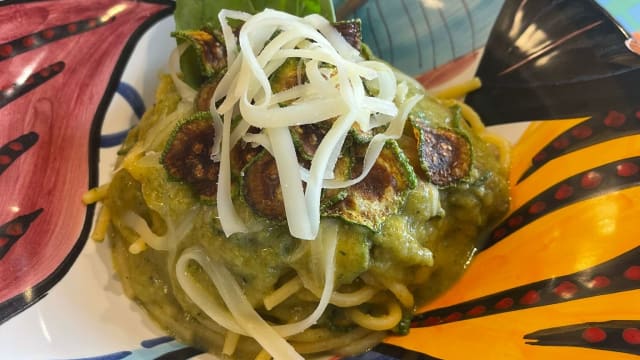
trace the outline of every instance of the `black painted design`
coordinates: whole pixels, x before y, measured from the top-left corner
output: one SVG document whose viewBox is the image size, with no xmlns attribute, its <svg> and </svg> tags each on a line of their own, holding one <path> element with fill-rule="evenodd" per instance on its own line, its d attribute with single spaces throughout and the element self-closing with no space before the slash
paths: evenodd
<svg viewBox="0 0 640 360">
<path fill-rule="evenodd" d="M 438 360 L 440 359 L 432 356 L 389 344 L 381 343 L 373 348 L 372 350 L 361 355 L 343 358 L 341 360 L 394 360 L 401 359 L 424 360 Z"/>
<path fill-rule="evenodd" d="M 169 352 L 155 358 L 154 360 L 186 360 L 191 358 L 197 355 L 204 353 L 204 351 L 191 347 L 187 347 Z"/>
<path fill-rule="evenodd" d="M 378 11 L 380 20 L 381 20 L 386 35 L 389 52 L 389 60 L 393 65 L 395 55 L 392 37 L 388 24 L 385 17 L 385 13 L 382 10 L 379 1 L 381 0 L 375 0 L 376 11 Z"/>
<path fill-rule="evenodd" d="M 430 45 L 431 52 L 432 64 L 431 68 L 435 69 L 437 65 L 436 60 L 436 45 L 431 23 L 428 17 L 427 12 L 424 6 L 420 7 L 423 18 L 427 26 L 431 47 Z"/>
<path fill-rule="evenodd" d="M 640 320 L 612 320 L 604 322 L 592 322 L 558 327 L 541 330 L 525 335 L 526 344 L 541 346 L 568 346 L 613 351 L 640 355 Z"/>
<path fill-rule="evenodd" d="M 468 95 L 465 101 L 477 110 L 485 123 L 490 124 L 587 116 L 599 113 L 605 109 L 619 109 L 631 104 L 640 104 L 640 92 L 636 90 L 640 79 L 640 57 L 629 51 L 625 45 L 626 36 L 617 23 L 593 1 L 557 0 L 540 0 L 534 1 L 506 0 L 486 45 L 477 73 L 483 82 L 482 88 Z M 543 47 L 547 51 L 539 52 Z"/>
<path fill-rule="evenodd" d="M 416 25 L 406 4 L 405 0 L 401 0 L 401 4 L 405 15 L 408 21 L 413 33 L 414 38 L 417 51 L 418 62 L 418 66 L 422 69 L 423 64 L 421 44 L 420 43 L 417 29 Z"/>
<path fill-rule="evenodd" d="M 91 18 L 47 28 L 35 33 L 30 34 L 4 43 L 0 43 L 0 61 L 8 59 L 38 48 L 59 40 L 80 34 L 101 27 L 111 22 L 116 18 L 112 17 L 108 19 Z"/>
<path fill-rule="evenodd" d="M 530 223 L 545 215 L 574 203 L 604 194 L 623 189 L 640 185 L 640 157 L 633 157 L 606 164 L 578 174 L 568 178 L 543 191 L 516 210 L 511 215 L 495 228 L 484 244 L 480 244 L 479 249 L 483 250 L 491 246 Z"/>
<path fill-rule="evenodd" d="M 17 242 L 27 231 L 33 222 L 45 210 L 41 208 L 31 213 L 24 215 L 18 217 L 0 226 L 0 262 L 4 257 Z"/>
<path fill-rule="evenodd" d="M 622 137 L 640 134 L 640 108 L 634 108 L 624 111 L 613 110 L 595 115 L 591 118 L 576 125 L 554 138 L 532 158 L 532 164 L 519 178 L 518 183 L 525 179 L 545 164 L 559 157 L 589 146 Z"/>
<path fill-rule="evenodd" d="M 22 155 L 34 145 L 35 145 L 39 138 L 38 134 L 34 132 L 30 132 L 20 136 L 17 138 L 12 140 L 0 148 L 0 175 L 19 157 Z"/>
<path fill-rule="evenodd" d="M 65 67 L 65 62 L 59 61 L 41 69 L 33 73 L 21 84 L 14 84 L 6 88 L 0 90 L 0 109 L 6 105 L 38 87 L 62 72 Z"/>
<path fill-rule="evenodd" d="M 455 59 L 457 56 L 453 36 L 445 15 L 441 7 L 438 10 L 439 16 L 443 24 L 446 31 L 450 46 L 452 55 L 452 59 Z"/>
<path fill-rule="evenodd" d="M 614 293 L 640 289 L 640 246 L 629 251 L 599 265 L 568 275 L 548 279 L 524 285 L 451 306 L 432 310 L 416 315 L 412 322 L 412 327 L 425 327 L 514 311 Z"/>
<path fill-rule="evenodd" d="M 368 6 L 366 9 L 366 13 L 367 19 L 366 24 L 369 26 L 371 35 L 372 35 L 373 45 L 376 47 L 373 49 L 375 54 L 380 54 L 380 45 L 377 38 L 375 30 L 376 28 L 372 19 L 371 9 Z"/>
<path fill-rule="evenodd" d="M 476 31 L 472 15 L 469 7 L 466 1 L 467 0 L 461 0 L 469 24 L 471 35 L 472 49 L 475 50 L 477 49 Z"/>
</svg>

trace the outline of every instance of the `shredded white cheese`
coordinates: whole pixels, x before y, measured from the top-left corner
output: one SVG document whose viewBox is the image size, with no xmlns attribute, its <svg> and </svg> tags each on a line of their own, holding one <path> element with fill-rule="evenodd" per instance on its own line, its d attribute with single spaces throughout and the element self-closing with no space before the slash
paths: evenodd
<svg viewBox="0 0 640 360">
<path fill-rule="evenodd" d="M 323 187 L 349 187 L 366 177 L 387 139 L 397 139 L 401 134 L 407 113 L 420 98 L 411 98 L 400 104 L 401 112 L 396 105 L 397 81 L 393 72 L 385 63 L 361 59 L 358 49 L 352 48 L 327 20 L 316 14 L 301 18 L 282 12 L 268 9 L 253 16 L 241 12 L 225 10 L 219 14 L 227 50 L 228 70 L 218 85 L 211 101 L 211 109 L 217 124 L 213 159 L 220 161 L 217 202 L 219 217 L 226 236 L 248 230 L 234 208 L 230 193 L 230 150 L 240 138 L 268 149 L 275 158 L 280 179 L 290 234 L 301 239 L 315 239 L 318 233 L 320 218 L 320 198 Z M 386 131 L 374 137 L 367 150 L 361 176 L 350 181 L 332 181 L 334 168 L 348 131 L 356 123 L 365 131 L 378 127 L 387 127 Z M 309 169 L 300 168 L 288 127 L 321 122 L 335 118 L 333 125 L 319 145 Z M 300 69 L 305 71 L 307 82 L 278 93 L 272 91 L 268 78 L 288 58 L 300 59 Z M 230 19 L 244 21 L 237 39 L 228 23 Z M 247 134 L 250 125 L 263 130 L 260 135 Z M 371 97 L 365 89 L 365 84 L 376 89 L 377 95 Z M 231 120 L 239 115 L 242 119 L 232 132 Z M 320 65 L 331 65 L 331 72 L 327 70 Z M 283 107 L 279 105 L 285 101 L 289 104 Z"/>
</svg>

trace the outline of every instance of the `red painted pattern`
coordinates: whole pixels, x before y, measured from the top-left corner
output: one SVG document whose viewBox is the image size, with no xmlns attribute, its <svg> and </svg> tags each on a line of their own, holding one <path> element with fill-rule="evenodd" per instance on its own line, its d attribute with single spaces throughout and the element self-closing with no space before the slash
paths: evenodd
<svg viewBox="0 0 640 360">
<path fill-rule="evenodd" d="M 622 334 L 623 340 L 630 344 L 635 345 L 640 345 L 640 329 L 636 328 L 626 328 L 628 329 L 624 329 Z"/>
<path fill-rule="evenodd" d="M 24 82 L 24 69 L 46 69 L 36 74 L 40 76 L 52 75 L 56 68 L 47 68 L 53 63 L 64 62 L 63 70 L 54 77 L 0 107 L 0 144 L 5 144 L 23 134 L 33 132 L 40 135 L 38 143 L 17 161 L 10 164 L 0 177 L 0 188 L 13 190 L 0 192 L 0 203 L 15 206 L 27 212 L 46 207 L 42 214 L 6 254 L 0 263 L 0 304 L 9 299 L 42 282 L 60 267 L 76 244 L 83 229 L 87 209 L 79 199 L 89 186 L 89 164 L 87 160 L 91 127 L 115 66 L 132 34 L 150 17 L 170 7 L 169 3 L 116 0 L 64 0 L 50 1 L 21 2 L 0 6 L 0 33 L 4 42 L 0 44 L 0 84 L 17 84 Z M 120 10 L 109 22 L 85 31 L 87 19 L 99 19 L 114 9 Z M 0 212 L 0 223 L 7 223 L 15 214 Z M 63 34 L 63 24 L 71 24 L 65 28 L 76 35 Z M 17 57 L 16 46 L 33 46 L 28 49 L 23 48 Z M 11 232 L 18 232 L 19 228 L 11 228 Z M 12 86 L 10 93 L 16 91 Z"/>
<path fill-rule="evenodd" d="M 603 341 L 607 339 L 607 334 L 604 330 L 599 327 L 590 327 L 586 329 L 585 329 L 582 334 L 582 338 L 586 341 L 590 343 L 598 343 Z"/>
<path fill-rule="evenodd" d="M 541 298 L 539 292 L 536 290 L 529 290 L 521 299 L 520 297 L 519 303 L 522 305 L 531 305 L 535 304 L 539 302 Z"/>
<path fill-rule="evenodd" d="M 637 175 L 640 171 L 640 167 L 634 163 L 630 162 L 626 162 L 621 164 L 616 167 L 616 171 L 618 176 L 627 177 L 629 177 Z"/>
<path fill-rule="evenodd" d="M 564 299 L 569 299 L 573 297 L 578 290 L 578 289 L 577 285 L 572 282 L 568 281 L 563 281 L 553 289 L 553 292 L 558 296 Z"/>
<path fill-rule="evenodd" d="M 583 176 L 581 180 L 581 186 L 585 189 L 593 189 L 598 187 L 602 182 L 603 178 L 601 174 L 597 172 L 593 171 L 590 171 Z"/>
<path fill-rule="evenodd" d="M 617 111 L 610 111 L 604 121 L 604 124 L 609 127 L 616 128 L 618 128 L 624 125 L 626 121 L 626 116 L 623 114 Z"/>
</svg>

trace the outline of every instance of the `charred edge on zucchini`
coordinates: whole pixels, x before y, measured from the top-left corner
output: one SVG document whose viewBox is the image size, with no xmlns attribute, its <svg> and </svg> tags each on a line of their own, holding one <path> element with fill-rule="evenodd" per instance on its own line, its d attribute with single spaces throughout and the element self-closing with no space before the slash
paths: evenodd
<svg viewBox="0 0 640 360">
<path fill-rule="evenodd" d="M 173 32 L 172 36 L 180 40 L 187 41 L 193 48 L 197 55 L 201 73 L 207 79 L 225 70 L 227 66 L 226 61 L 226 49 L 224 44 L 220 39 L 222 38 L 210 27 L 205 27 L 200 30 L 186 30 Z"/>
<path fill-rule="evenodd" d="M 166 145 L 160 161 L 170 177 L 175 180 L 182 181 L 190 186 L 204 200 L 211 201 L 215 200 L 217 189 L 217 183 L 219 168 L 219 163 L 213 161 L 210 157 L 215 131 L 211 116 L 208 112 L 200 112 L 191 116 L 176 126 Z"/>
<path fill-rule="evenodd" d="M 404 203 L 409 190 L 415 188 L 417 181 L 416 175 L 407 158 L 394 140 L 388 140 L 369 173 L 362 181 L 348 188 L 345 199 L 326 209 L 323 215 L 340 218 L 348 222 L 363 225 L 374 231 L 379 231 L 381 225 L 389 215 L 396 213 Z M 358 159 L 356 163 L 362 163 Z"/>
<path fill-rule="evenodd" d="M 430 126 L 423 118 L 411 116 L 410 121 L 417 144 L 420 168 L 425 172 L 430 182 L 438 186 L 443 187 L 451 186 L 467 178 L 470 172 L 472 164 L 472 149 L 471 144 L 467 137 L 463 132 L 450 129 Z"/>
<path fill-rule="evenodd" d="M 357 143 L 360 144 L 364 144 L 368 143 L 373 139 L 374 133 L 372 130 L 364 131 L 360 126 L 358 123 L 354 123 L 352 127 L 350 128 L 349 133 L 350 137 Z"/>
<path fill-rule="evenodd" d="M 334 23 L 333 26 L 343 37 L 351 46 L 358 50 L 360 50 L 362 42 L 362 34 L 361 23 L 360 19 L 352 19 Z"/>
<path fill-rule="evenodd" d="M 268 151 L 264 150 L 256 156 L 246 165 L 242 171 L 243 175 L 241 182 L 242 195 L 246 203 L 257 215 L 269 220 L 280 222 L 285 220 L 286 216 L 282 193 L 278 174 L 276 161 Z"/>
<path fill-rule="evenodd" d="M 194 102 L 194 106 L 196 111 L 210 111 L 210 103 L 214 93 L 221 78 L 221 74 L 216 74 L 202 84 L 199 89 L 197 93 L 196 98 Z"/>
<path fill-rule="evenodd" d="M 242 140 L 239 140 L 232 149 L 230 153 L 230 159 L 232 175 L 237 176 L 243 176 L 242 172 L 246 165 L 250 163 L 256 156 L 258 156 L 263 149 L 262 147 L 255 146 Z M 251 133 L 258 133 L 259 129 L 251 127 L 248 132 Z"/>
<path fill-rule="evenodd" d="M 352 154 L 351 147 L 347 146 L 341 157 L 339 157 L 334 168 L 334 178 L 337 180 L 347 180 L 351 178 L 355 161 Z M 323 189 L 321 201 L 321 212 L 333 206 L 337 203 L 345 199 L 348 193 L 347 189 L 343 188 L 336 189 Z"/>
<path fill-rule="evenodd" d="M 330 129 L 330 125 L 323 121 L 322 123 L 300 125 L 291 127 L 290 130 L 295 147 L 300 157 L 306 160 L 312 160 L 321 142 L 326 134 Z"/>
</svg>

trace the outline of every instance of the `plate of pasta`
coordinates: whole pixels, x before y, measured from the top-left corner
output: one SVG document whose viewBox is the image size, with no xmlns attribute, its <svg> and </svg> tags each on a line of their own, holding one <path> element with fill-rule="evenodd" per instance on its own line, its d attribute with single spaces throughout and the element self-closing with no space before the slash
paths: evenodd
<svg viewBox="0 0 640 360">
<path fill-rule="evenodd" d="M 1 196 L 7 205 L 0 227 L 0 268 L 4 275 L 0 299 L 1 353 L 11 358 L 110 359 L 343 359 L 466 358 L 480 353 L 489 358 L 543 358 L 567 356 L 622 358 L 640 354 L 640 318 L 634 306 L 640 298 L 640 246 L 633 219 L 640 207 L 640 100 L 633 90 L 640 74 L 636 12 L 640 5 L 598 1 L 402 1 L 187 1 L 65 0 L 61 1 L 9 1 L 0 4 L 3 33 L 0 43 L 0 112 L 5 118 L 0 144 L 0 181 L 17 189 Z"/>
</svg>

